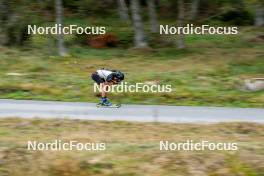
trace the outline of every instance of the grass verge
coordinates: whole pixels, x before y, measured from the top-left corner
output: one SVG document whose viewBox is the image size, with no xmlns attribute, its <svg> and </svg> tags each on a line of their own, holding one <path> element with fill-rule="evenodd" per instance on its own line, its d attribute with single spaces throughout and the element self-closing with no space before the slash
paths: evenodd
<svg viewBox="0 0 264 176">
<path fill-rule="evenodd" d="M 149 123 L 135 123 L 118 121 L 114 122 L 98 121 L 72 120 L 60 119 L 51 120 L 10 118 L 8 119 L 0 119 L 0 175 L 24 176 L 25 175 L 48 176 L 63 176 L 74 175 L 85 176 L 89 175 L 112 176 L 134 176 L 153 175 L 157 176 L 188 175 L 197 175 L 220 176 L 224 175 L 259 176 L 263 175 L 264 171 L 264 132 L 264 125 L 252 123 L 224 123 L 207 125 L 183 124 Z M 57 139 L 65 141 L 75 140 L 81 142 L 106 142 L 107 150 L 102 152 L 76 151 L 27 151 L 27 140 L 33 140 L 47 142 L 51 142 Z M 238 143 L 238 151 L 159 151 L 159 140 L 167 140 L 171 142 L 177 142 L 189 140 L 199 141 L 204 140 L 212 142 L 234 142 Z"/>
<path fill-rule="evenodd" d="M 102 67 L 123 70 L 126 74 L 126 80 L 128 83 L 157 81 L 161 84 L 171 84 L 173 89 L 171 93 L 122 93 L 109 95 L 110 99 L 117 103 L 154 104 L 216 106 L 259 107 L 264 107 L 264 96 L 263 91 L 253 92 L 248 92 L 243 90 L 243 80 L 247 78 L 258 77 L 264 77 L 264 46 L 262 42 L 258 42 L 253 40 L 262 33 L 255 29 L 245 28 L 241 30 L 239 35 L 233 36 L 211 35 L 200 36 L 194 35 L 186 36 L 187 49 L 179 50 L 175 46 L 167 47 L 154 47 L 151 50 L 141 51 L 121 47 L 109 49 L 92 49 L 87 46 L 71 45 L 68 56 L 63 58 L 54 56 L 49 56 L 46 45 L 42 38 L 34 37 L 32 46 L 23 49 L 9 48 L 0 48 L 0 98 L 26 99 L 47 100 L 76 101 L 83 101 L 98 102 L 98 99 L 93 91 L 93 82 L 90 78 L 90 74 L 97 69 Z"/>
</svg>

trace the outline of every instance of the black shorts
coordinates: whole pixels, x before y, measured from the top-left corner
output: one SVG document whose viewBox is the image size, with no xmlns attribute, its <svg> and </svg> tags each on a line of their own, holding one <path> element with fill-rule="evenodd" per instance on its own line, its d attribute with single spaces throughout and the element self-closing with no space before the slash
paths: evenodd
<svg viewBox="0 0 264 176">
<path fill-rule="evenodd" d="M 94 73 L 91 75 L 92 80 L 93 79 L 99 86 L 100 84 L 105 82 L 105 80 L 101 78 L 98 74 Z"/>
</svg>

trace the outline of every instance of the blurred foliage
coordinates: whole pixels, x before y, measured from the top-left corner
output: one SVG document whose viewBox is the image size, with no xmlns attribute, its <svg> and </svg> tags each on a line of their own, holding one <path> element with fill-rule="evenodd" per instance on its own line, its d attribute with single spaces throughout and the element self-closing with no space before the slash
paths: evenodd
<svg viewBox="0 0 264 176">
<path fill-rule="evenodd" d="M 40 4 L 37 3 L 37 1 L 19 0 L 20 1 L 12 0 L 2 0 L 0 3 L 1 11 L 0 9 L 0 14 L 1 20 L 0 31 L 1 31 L 0 35 L 1 41 L 0 39 L 0 44 L 9 45 L 18 45 L 22 46 L 26 40 L 27 41 L 29 39 L 29 35 L 27 33 L 27 25 L 30 24 L 37 24 L 40 19 L 38 14 L 37 16 L 36 13 L 38 13 L 38 9 L 40 8 Z"/>
<path fill-rule="evenodd" d="M 3 45 L 24 45 L 26 41 L 30 39 L 30 37 L 27 33 L 27 24 L 38 24 L 43 26 L 55 22 L 54 11 L 54 0 L 40 0 L 36 1 L 30 0 L 1 0 L 0 5 L 0 15 L 1 23 L 0 40 Z M 214 21 L 220 21 L 229 25 L 252 25 L 254 22 L 254 5 L 264 3 L 259 0 L 252 0 L 248 1 L 244 0 L 218 0 L 214 1 L 204 0 L 200 0 L 200 2 L 197 19 L 193 23 L 211 23 L 215 24 Z M 112 22 L 108 19 L 118 20 L 118 13 L 117 2 L 114 0 L 103 0 L 99 1 L 89 0 L 64 0 L 63 3 L 65 11 L 65 18 L 75 18 L 84 19 L 93 17 L 94 18 L 105 18 L 110 26 Z M 157 5 L 157 10 L 158 16 L 161 21 L 173 21 L 177 15 L 177 1 L 162 0 L 156 1 Z M 121 45 L 127 46 L 131 46 L 133 42 L 131 39 L 132 35 L 128 32 L 127 38 L 121 38 Z M 143 9 L 143 16 L 147 21 L 147 5 L 146 0 L 141 0 L 141 4 Z M 186 16 L 188 16 L 190 12 L 191 0 L 186 0 Z M 128 26 L 131 31 L 133 26 Z M 80 43 L 82 42 L 82 38 L 80 36 Z M 125 1 L 130 5 L 129 4 L 129 0 Z"/>
<path fill-rule="evenodd" d="M 117 10 L 117 5 L 115 2 L 117 1 L 105 0 L 98 1 L 90 0 L 80 0 L 82 1 L 78 1 L 77 4 L 78 13 L 83 16 L 93 16 L 102 17 L 102 16 L 106 17 L 116 12 Z"/>
<path fill-rule="evenodd" d="M 253 25 L 254 18 L 252 14 L 248 11 L 244 9 L 240 10 L 234 9 L 232 10 L 230 10 L 220 15 L 217 19 L 221 20 L 219 21 L 227 22 L 231 25 L 240 25 L 238 26 L 245 25 Z"/>
</svg>

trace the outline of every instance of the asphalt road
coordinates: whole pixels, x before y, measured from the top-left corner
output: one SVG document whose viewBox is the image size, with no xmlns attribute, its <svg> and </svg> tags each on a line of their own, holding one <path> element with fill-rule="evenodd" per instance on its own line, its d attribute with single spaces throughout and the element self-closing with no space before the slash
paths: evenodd
<svg viewBox="0 0 264 176">
<path fill-rule="evenodd" d="M 101 120 L 115 120 L 134 121 L 145 122 L 156 121 L 161 122 L 194 123 L 204 123 L 227 122 L 234 121 L 255 122 L 264 123 L 264 109 L 250 108 L 233 108 L 211 107 L 168 106 L 133 105 L 123 105 L 119 108 L 98 108 L 92 103 L 67 102 L 45 101 L 17 100 L 12 100 L 0 99 L 0 118 L 10 117 L 33 118 L 33 117 L 42 118 L 63 118 L 78 119 Z"/>
</svg>

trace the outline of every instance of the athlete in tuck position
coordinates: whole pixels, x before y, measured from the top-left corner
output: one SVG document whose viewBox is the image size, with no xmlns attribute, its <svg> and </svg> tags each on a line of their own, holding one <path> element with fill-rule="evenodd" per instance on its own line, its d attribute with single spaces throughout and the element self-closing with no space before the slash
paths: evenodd
<svg viewBox="0 0 264 176">
<path fill-rule="evenodd" d="M 112 104 L 107 97 L 107 93 L 106 91 L 109 86 L 113 85 L 118 84 L 122 81 L 124 80 L 124 74 L 120 71 L 114 70 L 100 69 L 93 73 L 92 72 L 91 78 L 99 85 L 100 85 L 101 94 L 101 98 L 100 103 L 96 106 L 105 106 L 109 107 L 113 106 Z"/>
</svg>

